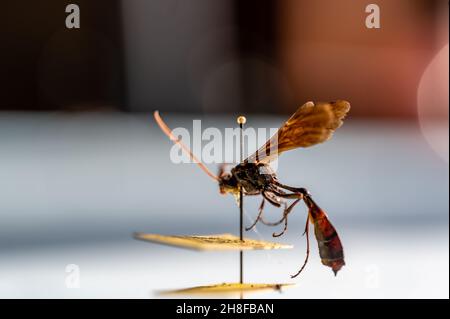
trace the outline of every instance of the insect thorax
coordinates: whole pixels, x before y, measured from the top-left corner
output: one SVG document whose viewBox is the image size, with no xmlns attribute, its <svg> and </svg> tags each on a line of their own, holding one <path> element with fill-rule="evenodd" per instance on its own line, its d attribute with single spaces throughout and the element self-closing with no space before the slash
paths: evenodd
<svg viewBox="0 0 450 319">
<path fill-rule="evenodd" d="M 253 193 L 262 191 L 267 185 L 273 182 L 276 178 L 275 174 L 269 165 L 260 163 L 257 164 L 253 163 L 242 163 L 239 164 L 231 170 L 233 177 L 237 179 L 238 184 L 244 188 L 247 193 Z"/>
</svg>

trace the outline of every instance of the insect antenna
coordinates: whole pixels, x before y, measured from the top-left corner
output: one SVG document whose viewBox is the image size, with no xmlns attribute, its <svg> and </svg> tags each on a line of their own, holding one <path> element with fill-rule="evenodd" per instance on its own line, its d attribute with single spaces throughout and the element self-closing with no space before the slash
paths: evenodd
<svg viewBox="0 0 450 319">
<path fill-rule="evenodd" d="M 219 177 L 214 174 L 202 163 L 182 141 L 173 134 L 171 129 L 167 126 L 160 116 L 158 111 L 154 111 L 154 117 L 157 123 L 165 135 L 176 144 L 179 145 L 182 150 L 189 156 L 191 160 L 195 163 L 211 178 L 216 181 L 219 181 Z"/>
</svg>

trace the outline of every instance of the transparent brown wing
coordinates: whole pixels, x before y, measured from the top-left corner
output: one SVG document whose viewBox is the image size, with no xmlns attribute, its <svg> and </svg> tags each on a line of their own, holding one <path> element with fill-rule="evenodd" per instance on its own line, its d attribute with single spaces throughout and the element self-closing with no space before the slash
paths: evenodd
<svg viewBox="0 0 450 319">
<path fill-rule="evenodd" d="M 268 163 L 274 160 L 283 152 L 301 147 L 308 147 L 328 140 L 336 129 L 342 125 L 342 120 L 350 109 L 350 103 L 339 99 L 338 101 L 326 103 L 322 102 L 314 103 L 308 102 L 301 106 L 267 142 L 256 152 L 247 158 L 244 162 L 259 163 Z"/>
</svg>

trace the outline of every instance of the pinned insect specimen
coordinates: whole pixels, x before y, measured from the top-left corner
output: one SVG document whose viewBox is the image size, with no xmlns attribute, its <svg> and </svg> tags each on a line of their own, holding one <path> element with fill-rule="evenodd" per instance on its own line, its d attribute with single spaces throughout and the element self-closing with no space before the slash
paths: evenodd
<svg viewBox="0 0 450 319">
<path fill-rule="evenodd" d="M 245 230 L 250 230 L 259 222 L 269 226 L 285 225 L 281 233 L 274 233 L 273 237 L 279 237 L 286 232 L 288 225 L 288 216 L 299 202 L 303 201 L 309 210 L 304 232 L 307 246 L 305 259 L 299 271 L 290 277 L 295 278 L 300 274 L 307 264 L 310 250 L 309 231 L 309 223 L 313 223 L 315 236 L 318 243 L 321 260 L 324 265 L 332 268 L 335 275 L 345 265 L 343 247 L 336 230 L 329 220 L 327 215 L 316 203 L 307 189 L 285 185 L 280 183 L 275 173 L 270 167 L 270 163 L 282 153 L 292 149 L 309 147 L 327 141 L 332 135 L 334 131 L 342 125 L 342 121 L 350 109 L 350 104 L 342 100 L 327 103 L 321 102 L 316 103 L 308 102 L 301 106 L 260 149 L 226 173 L 223 165 L 220 169 L 218 175 L 213 174 L 205 165 L 198 160 L 188 147 L 183 144 L 181 140 L 177 138 L 163 121 L 156 110 L 154 114 L 155 120 L 162 130 L 172 141 L 180 146 L 201 169 L 219 184 L 220 191 L 223 195 L 229 193 L 237 196 L 242 188 L 244 195 L 259 195 L 263 197 L 256 220 Z M 264 219 L 263 214 L 264 206 L 266 201 L 276 207 L 283 207 L 283 213 L 281 219 L 275 222 L 269 222 Z M 294 200 L 289 206 L 286 200 Z"/>
</svg>

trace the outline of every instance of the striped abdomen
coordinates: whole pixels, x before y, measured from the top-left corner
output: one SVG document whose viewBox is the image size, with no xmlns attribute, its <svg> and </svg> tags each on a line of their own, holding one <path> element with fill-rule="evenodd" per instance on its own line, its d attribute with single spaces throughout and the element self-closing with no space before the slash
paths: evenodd
<svg viewBox="0 0 450 319">
<path fill-rule="evenodd" d="M 315 236 L 318 242 L 320 256 L 322 263 L 326 266 L 331 267 L 335 276 L 345 263 L 344 258 L 343 247 L 336 230 L 328 219 L 324 211 L 309 197 L 305 197 L 305 201 L 309 208 L 309 215 L 314 225 Z"/>
</svg>

